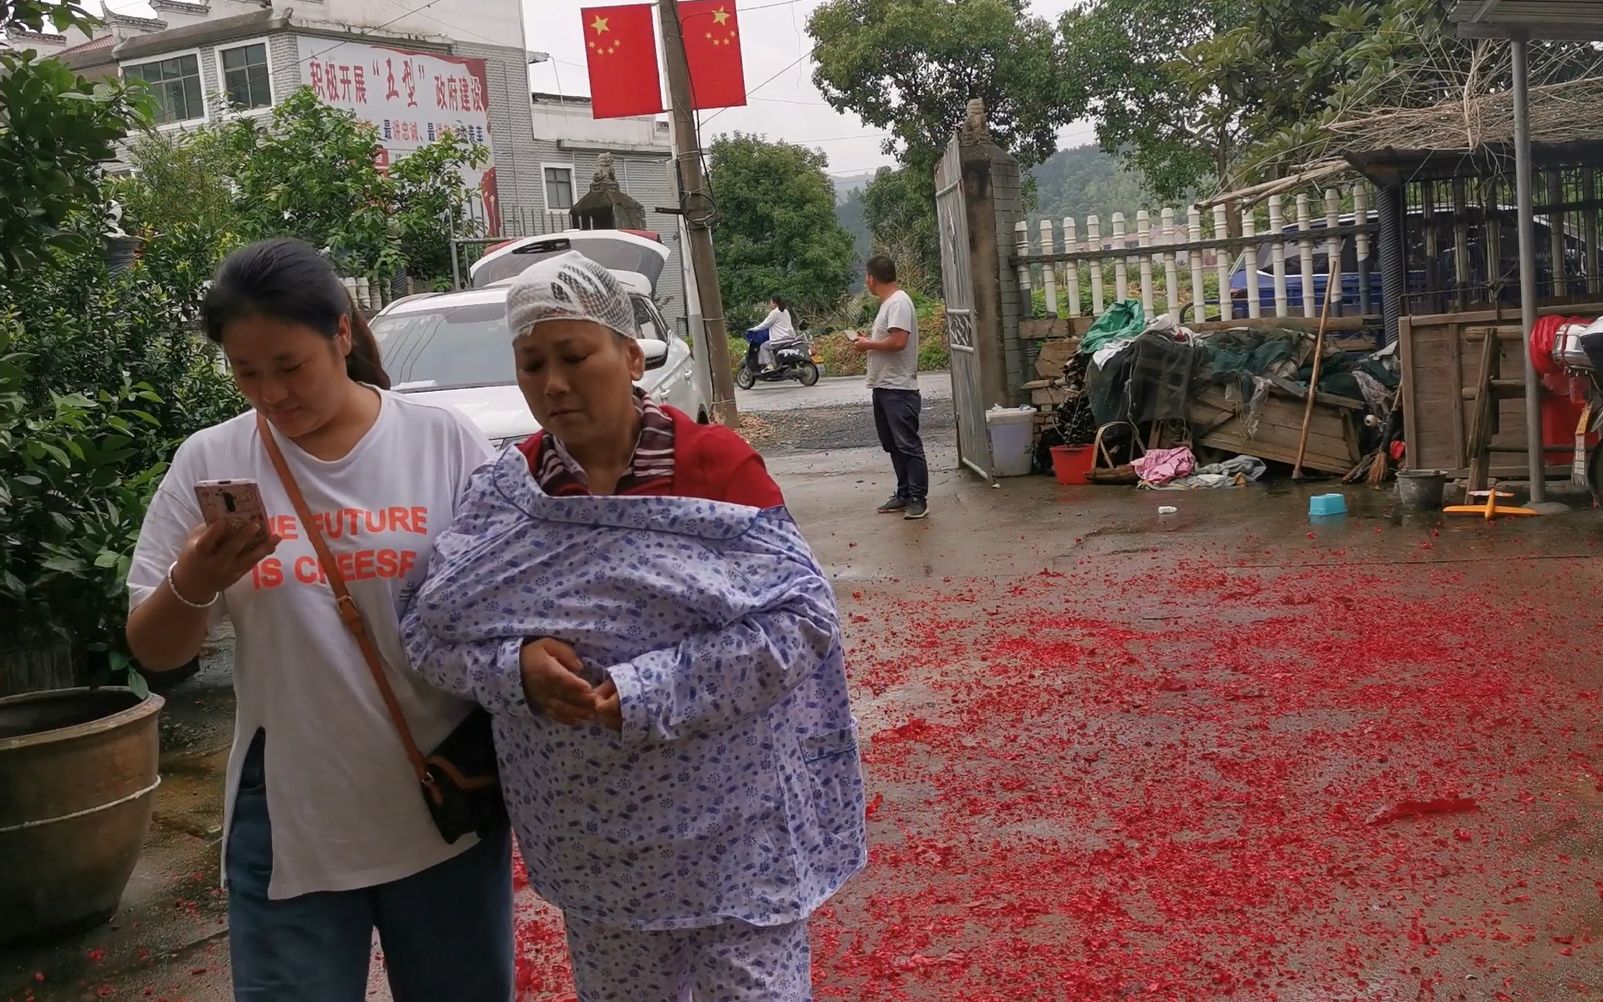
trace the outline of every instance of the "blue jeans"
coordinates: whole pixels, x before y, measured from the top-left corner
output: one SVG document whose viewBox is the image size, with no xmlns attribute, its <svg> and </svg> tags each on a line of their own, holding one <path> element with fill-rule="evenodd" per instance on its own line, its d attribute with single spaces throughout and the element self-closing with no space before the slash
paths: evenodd
<svg viewBox="0 0 1603 1002">
<path fill-rule="evenodd" d="M 229 938 L 235 1002 L 362 1002 L 366 998 L 373 929 L 379 931 L 391 993 L 396 1002 L 508 1002 L 513 996 L 513 956 L 510 834 L 507 830 L 434 867 L 406 878 L 360 890 L 312 893 L 275 901 L 266 896 L 272 865 L 272 845 L 262 758 L 263 736 L 259 731 L 246 756 L 228 839 Z"/>
</svg>

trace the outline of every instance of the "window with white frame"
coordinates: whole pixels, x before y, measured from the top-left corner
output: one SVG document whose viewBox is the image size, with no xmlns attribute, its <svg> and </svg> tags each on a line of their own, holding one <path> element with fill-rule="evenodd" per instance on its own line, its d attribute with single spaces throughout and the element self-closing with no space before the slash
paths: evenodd
<svg viewBox="0 0 1603 1002">
<path fill-rule="evenodd" d="M 239 110 L 250 110 L 270 107 L 272 103 L 267 45 L 264 41 L 220 50 L 220 66 L 224 92 L 230 107 Z"/>
<path fill-rule="evenodd" d="M 123 65 L 124 80 L 140 80 L 146 83 L 157 104 L 156 120 L 158 124 L 192 121 L 206 118 L 198 54 L 189 53 L 146 62 Z"/>
<path fill-rule="evenodd" d="M 547 165 L 543 168 L 546 207 L 548 212 L 566 212 L 575 205 L 573 171 L 572 166 Z"/>
</svg>

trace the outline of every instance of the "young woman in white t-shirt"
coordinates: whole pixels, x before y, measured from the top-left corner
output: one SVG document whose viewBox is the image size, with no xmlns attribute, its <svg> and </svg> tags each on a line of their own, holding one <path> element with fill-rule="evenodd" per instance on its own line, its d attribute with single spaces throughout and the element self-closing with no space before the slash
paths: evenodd
<svg viewBox="0 0 1603 1002">
<path fill-rule="evenodd" d="M 235 631 L 236 732 L 228 772 L 224 856 L 235 998 L 244 1002 L 357 1002 L 365 998 L 373 931 L 380 933 L 391 992 L 398 1002 L 507 1002 L 512 993 L 510 836 L 444 842 L 430 818 L 401 741 L 358 647 L 338 616 L 335 600 L 259 436 L 256 412 L 265 416 L 383 656 L 391 684 L 419 747 L 432 749 L 467 715 L 472 703 L 434 688 L 409 669 L 399 633 L 398 608 L 427 568 L 434 536 L 448 526 L 469 475 L 488 455 L 479 433 L 458 413 L 390 393 L 373 336 L 331 267 L 308 244 L 272 239 L 236 251 L 222 264 L 203 305 L 206 333 L 222 347 L 237 385 L 255 410 L 196 434 L 180 447 L 147 513 L 130 571 L 129 644 L 141 664 L 156 671 L 188 663 L 223 617 Z M 268 525 L 205 527 L 193 486 L 214 479 L 250 479 L 260 484 Z"/>
</svg>

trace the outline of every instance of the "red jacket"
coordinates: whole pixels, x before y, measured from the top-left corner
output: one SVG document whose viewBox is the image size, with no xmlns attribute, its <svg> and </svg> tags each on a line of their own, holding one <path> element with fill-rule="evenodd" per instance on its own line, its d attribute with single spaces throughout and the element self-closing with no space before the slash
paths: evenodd
<svg viewBox="0 0 1603 1002">
<path fill-rule="evenodd" d="M 670 478 L 651 481 L 620 493 L 641 495 L 692 497 L 764 508 L 781 506 L 785 502 L 779 487 L 767 472 L 761 456 L 733 431 L 721 425 L 701 425 L 682 411 L 666 406 L 662 409 L 674 419 L 674 475 Z M 544 434 L 542 430 L 518 445 L 533 472 Z"/>
</svg>

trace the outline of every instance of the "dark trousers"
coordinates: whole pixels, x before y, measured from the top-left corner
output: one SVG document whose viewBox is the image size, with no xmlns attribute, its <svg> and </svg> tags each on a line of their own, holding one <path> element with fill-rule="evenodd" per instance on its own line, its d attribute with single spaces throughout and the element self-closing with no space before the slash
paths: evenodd
<svg viewBox="0 0 1603 1002">
<path fill-rule="evenodd" d="M 872 392 L 875 421 L 881 445 L 890 456 L 897 479 L 897 497 L 908 500 L 927 500 L 929 480 L 928 469 L 919 432 L 921 397 L 917 390 L 875 388 Z"/>
</svg>

